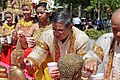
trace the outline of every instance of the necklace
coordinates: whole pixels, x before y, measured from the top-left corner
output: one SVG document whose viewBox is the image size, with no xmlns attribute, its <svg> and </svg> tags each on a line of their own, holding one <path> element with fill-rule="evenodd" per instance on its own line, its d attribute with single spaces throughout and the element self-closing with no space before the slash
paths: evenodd
<svg viewBox="0 0 120 80">
<path fill-rule="evenodd" d="M 7 25 L 9 24 L 4 24 L 4 28 L 8 30 L 13 30 L 15 27 L 14 23 L 12 26 Z"/>
<path fill-rule="evenodd" d="M 32 26 L 33 22 L 33 20 L 29 21 L 28 22 L 22 19 L 23 20 L 19 20 L 19 24 L 23 27 L 27 27 L 28 28 Z"/>
<path fill-rule="evenodd" d="M 15 26 L 15 24 L 12 24 L 10 27 L 7 23 L 3 25 L 3 27 L 2 31 L 3 35 L 11 35 L 11 31 L 14 30 Z"/>
</svg>

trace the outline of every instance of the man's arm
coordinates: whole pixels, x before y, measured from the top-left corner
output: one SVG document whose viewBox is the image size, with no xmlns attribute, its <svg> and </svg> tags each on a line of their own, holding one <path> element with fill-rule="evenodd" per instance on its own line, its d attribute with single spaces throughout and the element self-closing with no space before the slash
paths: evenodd
<svg viewBox="0 0 120 80">
<path fill-rule="evenodd" d="M 41 63 L 45 61 L 46 58 L 49 51 L 48 45 L 47 45 L 42 37 L 41 37 L 39 41 L 38 42 L 38 43 L 34 48 L 32 52 L 28 55 L 24 62 L 25 62 L 25 68 L 30 72 L 34 73 L 38 68 L 41 64 Z"/>
</svg>

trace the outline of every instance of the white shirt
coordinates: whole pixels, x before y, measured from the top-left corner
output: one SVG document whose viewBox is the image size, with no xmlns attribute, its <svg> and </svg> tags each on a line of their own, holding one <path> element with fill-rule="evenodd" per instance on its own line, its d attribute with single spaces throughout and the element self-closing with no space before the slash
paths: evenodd
<svg viewBox="0 0 120 80">
<path fill-rule="evenodd" d="M 104 53 L 104 57 L 102 62 L 100 66 L 97 68 L 102 68 L 100 67 L 102 64 L 103 68 L 102 67 L 103 71 L 100 72 L 104 72 L 102 73 L 106 74 L 108 62 L 109 62 L 109 51 L 114 38 L 113 33 L 108 33 L 106 34 L 105 34 L 99 38 L 98 39 L 96 42 L 96 44 L 102 47 Z M 117 45 L 117 41 L 115 41 L 114 49 L 114 53 L 113 60 L 112 69 L 110 75 L 110 80 L 120 80 L 120 46 Z"/>
<path fill-rule="evenodd" d="M 43 59 L 47 57 L 45 56 L 49 53 L 50 53 L 54 61 L 55 59 L 55 52 L 54 43 L 54 39 L 53 30 L 47 30 L 49 31 L 45 31 L 39 40 L 39 41 L 44 43 L 44 46 L 46 43 L 47 47 L 48 45 L 49 51 L 46 50 L 41 48 L 40 45 L 35 47 L 33 51 L 27 56 L 30 57 L 34 58 L 36 61 L 41 62 L 45 60 Z M 86 52 L 90 49 L 89 46 L 90 48 L 89 43 L 89 37 L 82 31 L 75 27 L 73 27 L 73 33 L 75 33 L 75 38 L 74 49 L 75 53 L 82 52 Z M 69 49 L 68 51 L 70 44 L 70 40 L 68 36 L 68 39 L 63 43 L 62 44 L 59 40 L 58 43 L 60 50 L 60 54 L 61 56 L 68 53 Z M 95 55 L 92 53 L 93 54 L 89 53 L 88 54 L 84 54 L 86 55 L 82 57 L 85 59 L 86 58 L 92 57 Z"/>
<path fill-rule="evenodd" d="M 80 18 L 78 17 L 74 18 L 73 19 L 73 24 L 75 25 L 76 24 L 80 24 L 81 22 Z"/>
</svg>

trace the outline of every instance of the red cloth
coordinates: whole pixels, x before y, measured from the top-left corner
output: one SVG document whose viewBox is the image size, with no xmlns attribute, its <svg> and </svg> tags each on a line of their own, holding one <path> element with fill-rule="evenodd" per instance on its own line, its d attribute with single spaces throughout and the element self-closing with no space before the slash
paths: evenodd
<svg viewBox="0 0 120 80">
<path fill-rule="evenodd" d="M 11 53 L 14 49 L 13 50 L 12 46 L 2 46 L 1 59 L 1 61 L 9 65 L 11 65 Z"/>
<path fill-rule="evenodd" d="M 26 58 L 33 49 L 34 48 L 26 48 L 24 51 L 24 58 Z"/>
<path fill-rule="evenodd" d="M 34 48 L 26 48 L 24 51 L 24 58 L 26 58 L 30 53 L 33 49 Z M 24 72 L 33 78 L 35 78 L 34 74 L 29 74 L 29 71 L 28 73 L 25 69 Z"/>
</svg>

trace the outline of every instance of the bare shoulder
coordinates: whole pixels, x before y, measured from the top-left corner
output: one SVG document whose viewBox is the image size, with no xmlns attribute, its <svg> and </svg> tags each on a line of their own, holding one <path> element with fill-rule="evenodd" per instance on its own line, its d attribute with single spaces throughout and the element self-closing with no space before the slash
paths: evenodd
<svg viewBox="0 0 120 80">
<path fill-rule="evenodd" d="M 21 24 L 17 23 L 15 28 L 18 29 L 20 29 L 20 25 Z"/>
<path fill-rule="evenodd" d="M 40 29 L 39 28 L 39 27 L 38 23 L 36 23 L 32 25 L 31 28 L 31 29 L 36 30 Z"/>
</svg>

